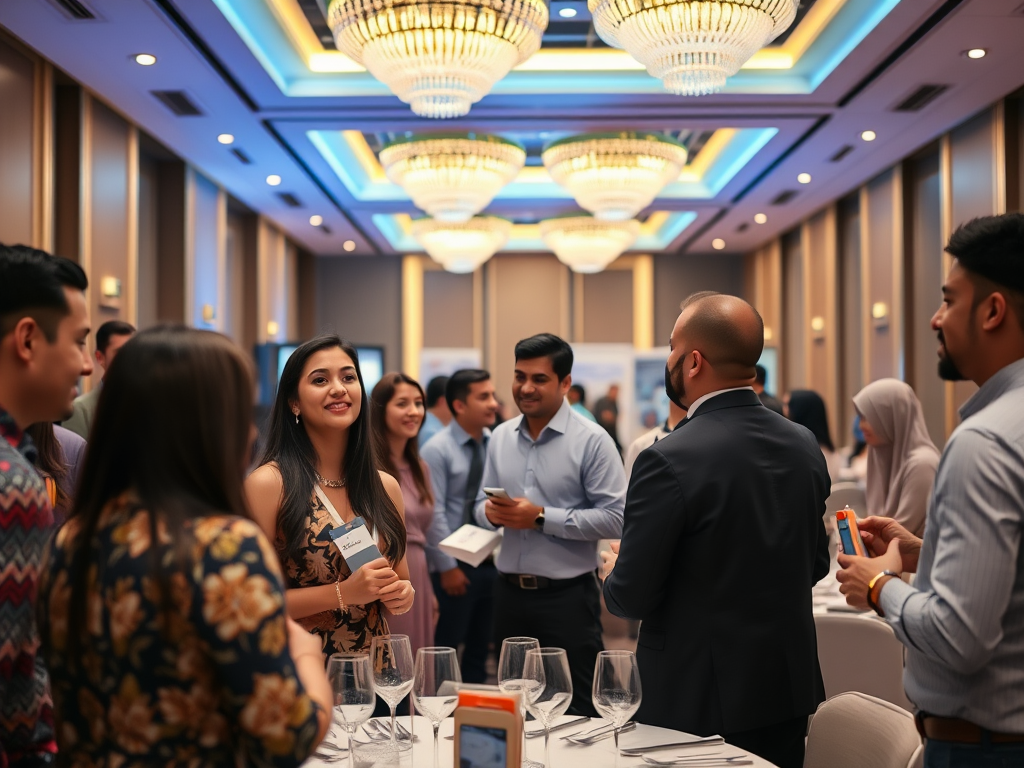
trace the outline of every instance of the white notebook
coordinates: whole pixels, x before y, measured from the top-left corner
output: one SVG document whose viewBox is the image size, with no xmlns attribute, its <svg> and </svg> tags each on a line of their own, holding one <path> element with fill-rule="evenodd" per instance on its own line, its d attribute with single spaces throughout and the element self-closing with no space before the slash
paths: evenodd
<svg viewBox="0 0 1024 768">
<path fill-rule="evenodd" d="M 499 531 L 492 531 L 467 523 L 439 543 L 440 551 L 474 567 L 478 567 L 497 547 L 501 543 L 502 536 Z"/>
</svg>

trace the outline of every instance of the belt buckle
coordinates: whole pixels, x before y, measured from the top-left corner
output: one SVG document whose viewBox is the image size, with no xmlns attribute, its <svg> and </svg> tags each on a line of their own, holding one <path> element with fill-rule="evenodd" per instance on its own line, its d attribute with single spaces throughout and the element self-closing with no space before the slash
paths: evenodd
<svg viewBox="0 0 1024 768">
<path fill-rule="evenodd" d="M 537 590 L 539 587 L 537 577 L 533 575 L 519 574 L 518 577 L 520 588 L 526 590 Z"/>
</svg>

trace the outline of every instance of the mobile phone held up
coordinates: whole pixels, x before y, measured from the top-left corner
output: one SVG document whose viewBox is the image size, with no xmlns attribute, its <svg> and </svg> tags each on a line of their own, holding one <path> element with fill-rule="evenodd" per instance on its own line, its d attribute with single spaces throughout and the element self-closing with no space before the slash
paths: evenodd
<svg viewBox="0 0 1024 768">
<path fill-rule="evenodd" d="M 479 691 L 460 691 L 459 704 L 455 711 L 455 726 L 454 765 L 463 768 L 521 768 L 522 721 L 519 716 L 518 694 L 502 694 Z"/>
<path fill-rule="evenodd" d="M 492 487 L 484 487 L 483 490 L 484 494 L 490 499 L 496 499 L 511 500 L 511 498 L 504 488 Z"/>
<path fill-rule="evenodd" d="M 856 522 L 856 516 L 853 510 L 848 506 L 836 513 L 837 528 L 844 553 L 864 557 L 871 557 L 864 544 Z"/>
</svg>

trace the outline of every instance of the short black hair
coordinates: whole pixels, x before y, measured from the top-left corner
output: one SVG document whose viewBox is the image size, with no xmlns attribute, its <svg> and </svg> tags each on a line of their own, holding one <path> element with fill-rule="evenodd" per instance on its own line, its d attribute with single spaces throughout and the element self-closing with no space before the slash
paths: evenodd
<svg viewBox="0 0 1024 768">
<path fill-rule="evenodd" d="M 550 357 L 552 368 L 559 380 L 562 381 L 571 374 L 573 362 L 573 352 L 571 346 L 564 340 L 554 334 L 541 333 L 522 340 L 516 344 L 514 352 L 516 361 L 534 359 L 542 357 Z"/>
<path fill-rule="evenodd" d="M 763 365 L 757 364 L 755 367 L 755 382 L 760 385 L 765 386 L 767 382 L 767 370 Z"/>
<path fill-rule="evenodd" d="M 439 400 L 446 397 L 446 388 L 450 378 L 446 376 L 436 376 L 430 380 L 426 388 L 425 395 L 427 408 L 433 408 Z"/>
<path fill-rule="evenodd" d="M 110 320 L 102 324 L 96 332 L 96 349 L 101 353 L 105 354 L 109 345 L 112 336 L 129 336 L 134 334 L 137 329 L 131 324 L 127 322 L 119 320 Z"/>
<path fill-rule="evenodd" d="M 976 288 L 974 300 L 975 306 L 992 293 L 998 291 L 1003 293 L 1017 316 L 1018 322 L 1024 330 L 1024 213 L 1008 213 L 1003 215 L 974 218 L 956 229 L 945 248 L 972 277 Z"/>
<path fill-rule="evenodd" d="M 581 404 L 586 402 L 586 395 L 585 390 L 583 386 L 579 384 L 573 384 L 569 387 L 571 391 L 575 391 L 579 396 Z"/>
<path fill-rule="evenodd" d="M 68 288 L 84 291 L 89 287 L 86 274 L 78 264 L 64 258 L 52 256 L 44 251 L 24 245 L 0 245 L 0 338 L 6 336 L 23 317 L 30 316 L 37 322 L 48 340 L 54 341 L 60 320 L 71 312 L 63 289 Z"/>
<path fill-rule="evenodd" d="M 455 414 L 454 402 L 458 400 L 466 403 L 472 384 L 489 380 L 491 377 L 488 371 L 481 369 L 461 369 L 454 372 L 448 380 L 445 389 L 445 398 L 451 412 Z"/>
</svg>

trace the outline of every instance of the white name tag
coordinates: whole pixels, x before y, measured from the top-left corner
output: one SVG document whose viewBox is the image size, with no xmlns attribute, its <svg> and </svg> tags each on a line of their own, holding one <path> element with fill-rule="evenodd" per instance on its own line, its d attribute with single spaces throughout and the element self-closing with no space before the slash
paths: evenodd
<svg viewBox="0 0 1024 768">
<path fill-rule="evenodd" d="M 350 570 L 354 573 L 360 566 L 383 557 L 362 517 L 356 517 L 350 522 L 331 530 L 330 535 Z"/>
</svg>

